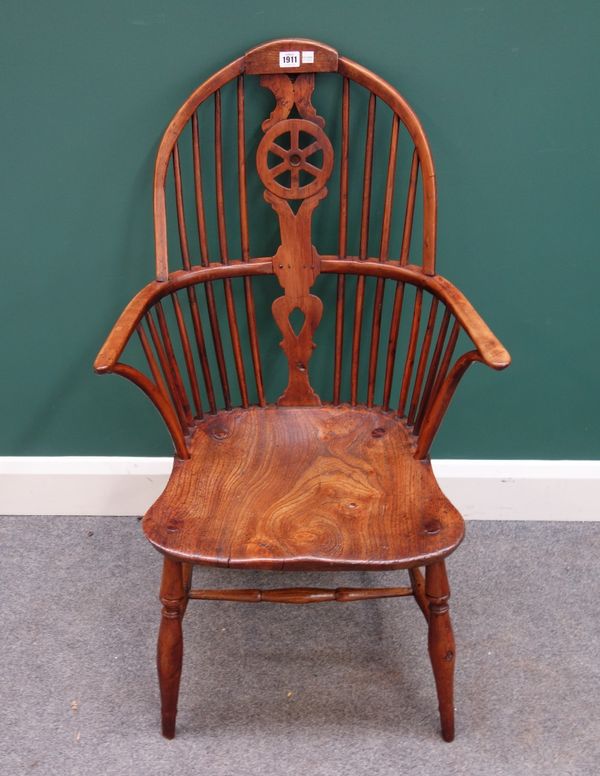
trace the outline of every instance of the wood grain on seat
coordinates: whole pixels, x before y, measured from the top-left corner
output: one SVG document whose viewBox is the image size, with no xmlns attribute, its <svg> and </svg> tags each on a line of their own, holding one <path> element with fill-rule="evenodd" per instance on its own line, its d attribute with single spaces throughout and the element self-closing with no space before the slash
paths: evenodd
<svg viewBox="0 0 600 776">
<path fill-rule="evenodd" d="M 438 488 L 428 460 L 414 460 L 414 444 L 404 425 L 388 413 L 354 408 L 268 408 L 221 412 L 199 423 L 190 446 L 190 460 L 177 460 L 167 488 L 145 516 L 143 524 L 147 536 L 158 549 L 188 562 L 243 568 L 348 569 L 402 568 L 444 557 L 460 543 L 463 535 L 463 519 Z"/>
</svg>

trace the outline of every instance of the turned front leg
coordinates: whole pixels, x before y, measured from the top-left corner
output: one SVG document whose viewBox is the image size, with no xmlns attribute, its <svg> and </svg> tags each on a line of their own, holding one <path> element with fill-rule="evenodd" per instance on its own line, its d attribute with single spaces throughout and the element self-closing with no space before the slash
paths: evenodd
<svg viewBox="0 0 600 776">
<path fill-rule="evenodd" d="M 455 645 L 450 618 L 448 601 L 450 592 L 444 561 L 442 560 L 427 567 L 425 591 L 429 606 L 428 648 L 436 684 L 441 722 L 442 736 L 448 743 L 454 739 L 454 715 L 453 684 L 455 660 Z"/>
<path fill-rule="evenodd" d="M 165 556 L 160 593 L 160 599 L 163 605 L 157 648 L 157 663 L 161 700 L 162 734 L 171 740 L 175 735 L 175 726 L 183 653 L 182 621 L 184 600 L 183 570 L 181 563 Z"/>
<path fill-rule="evenodd" d="M 184 595 L 184 599 L 182 603 L 181 612 L 182 620 L 185 614 L 189 599 L 188 595 L 192 585 L 193 565 L 189 563 L 182 563 L 182 575 Z"/>
</svg>

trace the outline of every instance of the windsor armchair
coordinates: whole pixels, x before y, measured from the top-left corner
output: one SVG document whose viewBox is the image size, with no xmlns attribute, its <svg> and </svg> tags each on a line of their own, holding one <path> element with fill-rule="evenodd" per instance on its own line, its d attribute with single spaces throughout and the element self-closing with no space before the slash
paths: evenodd
<svg viewBox="0 0 600 776">
<path fill-rule="evenodd" d="M 287 39 L 261 45 L 220 70 L 192 93 L 170 122 L 157 153 L 154 183 L 156 276 L 125 309 L 95 361 L 96 372 L 122 374 L 145 392 L 164 420 L 175 447 L 174 467 L 166 489 L 142 520 L 148 540 L 164 555 L 157 659 L 164 737 L 173 738 L 183 652 L 182 622 L 189 599 L 300 604 L 413 595 L 425 617 L 444 740 L 454 737 L 453 678 L 455 657 L 445 560 L 463 538 L 463 520 L 437 486 L 427 453 L 461 377 L 474 361 L 502 370 L 511 362 L 508 354 L 462 294 L 435 271 L 436 191 L 432 158 L 423 129 L 407 102 L 386 81 L 314 40 Z M 204 589 L 192 587 L 192 567 L 203 564 L 235 568 L 283 570 L 409 570 L 409 585 L 377 588 Z M 183 268 L 169 271 L 169 255 L 178 251 Z M 317 108 L 315 89 L 322 81 L 324 94 Z"/>
</svg>

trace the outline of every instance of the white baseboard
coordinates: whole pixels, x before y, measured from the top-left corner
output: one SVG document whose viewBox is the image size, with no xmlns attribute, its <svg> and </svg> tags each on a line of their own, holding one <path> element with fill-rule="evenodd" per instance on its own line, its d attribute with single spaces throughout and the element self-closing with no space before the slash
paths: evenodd
<svg viewBox="0 0 600 776">
<path fill-rule="evenodd" d="M 0 515 L 102 515 L 111 516 L 143 514 L 163 490 L 172 466 L 172 458 L 115 457 L 0 457 Z M 435 460 L 433 465 L 442 489 L 467 519 L 507 520 L 600 521 L 600 461 L 464 460 Z"/>
<path fill-rule="evenodd" d="M 600 521 L 600 461 L 572 460 L 561 461 L 547 460 L 433 460 L 433 469 L 444 492 L 466 519 L 505 520 Z"/>
</svg>

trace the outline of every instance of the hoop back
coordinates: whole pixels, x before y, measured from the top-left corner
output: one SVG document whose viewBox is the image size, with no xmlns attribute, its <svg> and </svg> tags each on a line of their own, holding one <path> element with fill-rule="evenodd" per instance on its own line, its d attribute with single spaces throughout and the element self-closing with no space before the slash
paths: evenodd
<svg viewBox="0 0 600 776">
<path fill-rule="evenodd" d="M 259 76 L 261 86 L 271 92 L 276 102 L 269 116 L 261 122 L 262 135 L 256 148 L 255 163 L 265 200 L 279 219 L 280 244 L 272 257 L 272 270 L 284 292 L 272 304 L 272 315 L 283 337 L 280 344 L 288 362 L 288 383 L 277 404 L 290 406 L 317 405 L 321 402 L 310 384 L 308 366 L 314 347 L 314 335 L 323 315 L 323 301 L 310 291 L 320 271 L 321 257 L 312 241 L 311 228 L 314 211 L 328 193 L 327 185 L 337 164 L 340 182 L 339 217 L 339 244 L 336 258 L 354 262 L 370 259 L 369 243 L 372 214 L 373 162 L 375 143 L 376 102 L 382 101 L 392 112 L 390 145 L 383 202 L 379 262 L 389 261 L 392 217 L 400 127 L 405 127 L 414 147 L 408 180 L 403 230 L 397 263 L 408 265 L 419 174 L 421 179 L 423 236 L 421 262 L 425 274 L 435 273 L 436 192 L 433 165 L 427 141 L 418 119 L 403 98 L 383 80 L 323 44 L 303 39 L 284 39 L 263 44 L 214 74 L 190 96 L 171 121 L 160 146 L 155 169 L 154 197 L 157 279 L 161 281 L 168 279 L 167 228 L 165 186 L 170 162 L 173 168 L 175 203 L 183 268 L 189 271 L 194 265 L 187 236 L 179 141 L 186 126 L 191 124 L 195 205 L 199 236 L 200 264 L 209 265 L 214 259 L 209 250 L 201 170 L 198 107 L 214 94 L 214 159 L 218 240 L 221 263 L 230 263 L 227 229 L 223 169 L 229 160 L 223 150 L 221 92 L 228 82 L 237 79 L 238 181 L 242 261 L 251 261 L 246 175 L 251 168 L 246 157 L 244 102 L 244 76 Z M 349 198 L 355 188 L 348 178 L 350 81 L 369 91 L 360 218 L 360 245 L 357 256 L 348 256 Z M 324 120 L 313 104 L 316 74 L 337 73 L 343 77 L 341 116 L 341 148 L 337 158 Z M 303 319 L 299 329 L 291 323 L 295 315 Z"/>
</svg>

